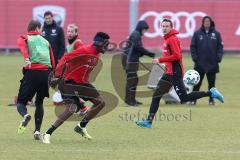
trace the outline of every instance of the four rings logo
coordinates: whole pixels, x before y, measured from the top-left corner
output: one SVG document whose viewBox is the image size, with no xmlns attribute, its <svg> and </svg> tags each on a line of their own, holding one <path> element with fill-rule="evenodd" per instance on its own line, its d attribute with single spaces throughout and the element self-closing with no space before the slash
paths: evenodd
<svg viewBox="0 0 240 160">
<path fill-rule="evenodd" d="M 146 31 L 145 36 L 150 38 L 154 38 L 158 36 L 163 36 L 161 29 L 159 25 L 164 18 L 171 18 L 175 26 L 174 28 L 179 31 L 180 31 L 182 22 L 181 24 L 180 18 L 185 18 L 185 25 L 184 23 L 185 29 L 185 33 L 179 33 L 178 37 L 181 38 L 185 38 L 189 37 L 193 35 L 196 27 L 196 22 L 195 17 L 202 17 L 206 16 L 206 13 L 197 11 L 195 12 L 190 13 L 183 11 L 182 11 L 175 13 L 168 11 L 161 12 L 159 13 L 152 11 L 147 11 L 149 12 L 145 12 L 140 18 L 140 20 L 144 20 L 148 18 L 149 17 L 153 17 L 154 19 L 153 24 L 154 32 L 147 32 Z"/>
</svg>

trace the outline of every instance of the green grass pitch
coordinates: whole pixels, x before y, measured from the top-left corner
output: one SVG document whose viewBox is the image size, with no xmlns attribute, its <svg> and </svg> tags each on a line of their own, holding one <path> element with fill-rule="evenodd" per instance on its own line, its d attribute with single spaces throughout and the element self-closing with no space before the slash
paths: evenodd
<svg viewBox="0 0 240 160">
<path fill-rule="evenodd" d="M 88 126 L 88 132 L 95 138 L 91 141 L 86 141 L 74 133 L 73 130 L 77 122 L 66 122 L 53 134 L 50 145 L 42 144 L 41 142 L 33 140 L 34 119 L 31 121 L 24 135 L 17 135 L 17 128 L 22 118 L 18 114 L 15 107 L 10 107 L 6 105 L 11 103 L 13 98 L 17 93 L 21 76 L 21 67 L 23 63 L 22 57 L 18 56 L 0 56 L 0 156 L 0 160 L 8 160 L 12 159 L 19 160 L 58 160 L 62 159 L 71 160 L 105 160 L 109 159 L 153 160 L 236 160 L 240 159 L 240 114 L 239 95 L 240 85 L 239 81 L 240 77 L 239 71 L 240 61 L 239 57 L 235 56 L 225 56 L 221 64 L 221 72 L 217 76 L 217 88 L 224 93 L 226 102 L 223 104 L 217 103 L 217 106 L 213 107 L 208 106 L 208 98 L 200 99 L 197 106 L 193 107 L 186 105 L 176 105 L 166 106 L 162 101 L 159 113 L 170 115 L 185 115 L 185 119 L 179 121 L 170 119 L 160 119 L 154 123 L 152 129 L 145 129 L 137 127 L 132 120 L 138 115 L 144 116 L 148 111 L 151 98 L 141 98 L 140 100 L 144 102 L 144 106 L 137 108 L 125 108 L 121 99 L 118 106 L 111 112 L 99 118 L 93 120 Z M 110 68 L 111 62 L 111 56 L 103 55 L 103 67 L 99 76 L 94 83 L 97 88 L 104 91 L 108 91 L 116 95 L 112 85 Z M 56 118 L 54 112 L 55 107 L 52 106 L 51 99 L 45 100 L 45 116 L 43 121 L 42 132 L 44 132 Z M 190 69 L 192 66 L 192 61 L 187 55 L 184 58 L 185 69 Z M 207 89 L 206 78 L 202 87 L 203 91 Z M 29 112 L 34 116 L 34 108 L 29 106 Z M 151 61 L 147 57 L 144 61 Z"/>
</svg>

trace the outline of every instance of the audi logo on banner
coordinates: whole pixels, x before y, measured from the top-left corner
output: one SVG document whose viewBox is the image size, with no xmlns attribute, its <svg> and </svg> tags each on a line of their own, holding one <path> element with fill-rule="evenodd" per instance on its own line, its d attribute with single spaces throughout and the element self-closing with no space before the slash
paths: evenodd
<svg viewBox="0 0 240 160">
<path fill-rule="evenodd" d="M 185 32 L 183 33 L 179 33 L 178 37 L 181 38 L 185 38 L 189 37 L 193 35 L 196 28 L 196 17 L 202 17 L 206 16 L 206 13 L 197 11 L 196 12 L 188 13 L 190 12 L 181 11 L 174 13 L 169 11 L 165 11 L 158 13 L 154 11 L 147 11 L 149 12 L 145 12 L 140 18 L 140 20 L 144 20 L 148 18 L 149 17 L 153 17 L 154 19 L 153 24 L 154 32 L 146 32 L 145 35 L 146 37 L 153 38 L 160 36 L 163 36 L 161 29 L 161 28 L 159 25 L 164 18 L 168 17 L 172 20 L 174 24 L 174 28 L 179 31 L 182 26 L 181 25 L 183 24 L 185 27 Z M 185 22 L 186 23 L 181 23 L 180 19 L 182 16 L 185 20 Z"/>
</svg>

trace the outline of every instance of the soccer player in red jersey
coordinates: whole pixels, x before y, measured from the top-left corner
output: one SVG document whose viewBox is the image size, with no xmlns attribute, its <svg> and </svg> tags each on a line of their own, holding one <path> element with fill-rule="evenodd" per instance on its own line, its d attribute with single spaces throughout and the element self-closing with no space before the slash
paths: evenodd
<svg viewBox="0 0 240 160">
<path fill-rule="evenodd" d="M 50 143 L 50 137 L 55 130 L 65 121 L 72 115 L 79 110 L 79 106 L 75 103 L 77 98 L 81 98 L 85 101 L 89 101 L 94 104 L 78 125 L 73 130 L 78 133 L 85 138 L 89 140 L 93 138 L 87 133 L 86 126 L 89 122 L 91 120 L 102 110 L 105 105 L 104 101 L 96 89 L 89 81 L 89 76 L 94 67 L 96 66 L 100 57 L 100 53 L 104 53 L 109 43 L 109 35 L 103 32 L 98 32 L 95 36 L 92 44 L 88 45 L 84 45 L 73 51 L 67 54 L 65 54 L 58 64 L 55 72 L 55 76 L 63 79 L 59 82 L 58 87 L 62 95 L 65 102 L 66 107 L 64 111 L 58 116 L 58 118 L 47 131 L 42 138 L 43 143 Z"/>
<path fill-rule="evenodd" d="M 206 91 L 192 92 L 187 94 L 183 81 L 184 70 L 182 60 L 182 54 L 180 42 L 177 36 L 178 32 L 174 29 L 173 30 L 173 25 L 172 21 L 168 19 L 164 19 L 162 22 L 162 29 L 164 36 L 164 41 L 162 51 L 163 57 L 153 59 L 153 63 L 164 63 L 166 67 L 165 73 L 158 83 L 158 86 L 153 95 L 149 113 L 147 120 L 141 120 L 136 122 L 137 125 L 143 127 L 148 128 L 152 128 L 152 123 L 157 112 L 161 98 L 164 94 L 168 93 L 171 87 L 173 86 L 182 103 L 195 100 L 204 97 L 211 97 L 217 99 L 223 103 L 224 99 L 223 95 L 215 88 L 211 88 L 209 91 L 205 92 Z"/>
</svg>

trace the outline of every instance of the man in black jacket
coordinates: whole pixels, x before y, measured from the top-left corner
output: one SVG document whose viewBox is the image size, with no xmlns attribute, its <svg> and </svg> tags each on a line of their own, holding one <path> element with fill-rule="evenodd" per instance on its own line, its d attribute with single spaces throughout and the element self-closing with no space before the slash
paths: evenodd
<svg viewBox="0 0 240 160">
<path fill-rule="evenodd" d="M 127 77 L 126 89 L 125 94 L 125 102 L 127 106 L 137 106 L 141 104 L 143 104 L 135 99 L 137 85 L 138 83 L 138 77 L 137 73 L 139 65 L 139 60 L 142 56 L 146 55 L 150 57 L 154 57 L 155 54 L 149 51 L 144 48 L 142 42 L 142 38 L 143 34 L 147 31 L 149 27 L 147 23 L 144 21 L 139 21 L 137 25 L 135 30 L 130 34 L 129 40 L 132 44 L 130 48 L 123 53 L 122 58 L 122 62 L 123 66 L 126 71 Z"/>
<path fill-rule="evenodd" d="M 208 87 L 209 89 L 216 86 L 215 85 L 216 75 L 219 71 L 219 63 L 221 62 L 223 54 L 223 45 L 221 37 L 221 34 L 215 29 L 215 25 L 213 20 L 209 16 L 205 16 L 202 20 L 202 25 L 200 29 L 195 32 L 192 38 L 190 49 L 191 51 L 191 55 L 194 62 L 194 69 L 199 72 L 200 76 L 200 80 L 199 84 L 195 86 L 193 90 L 198 92 L 200 88 L 205 74 L 206 74 L 208 82 Z M 210 106 L 211 105 L 215 105 L 214 101 L 210 96 L 209 101 Z M 191 103 L 195 106 L 196 102 L 197 101 L 195 101 Z"/>
<path fill-rule="evenodd" d="M 46 11 L 44 14 L 44 24 L 42 30 L 42 36 L 49 41 L 50 44 L 52 48 L 54 56 L 55 62 L 57 64 L 59 60 L 60 60 L 63 55 L 65 51 L 65 41 L 63 29 L 59 26 L 58 26 L 56 22 L 53 18 L 53 15 L 51 11 Z"/>
</svg>

